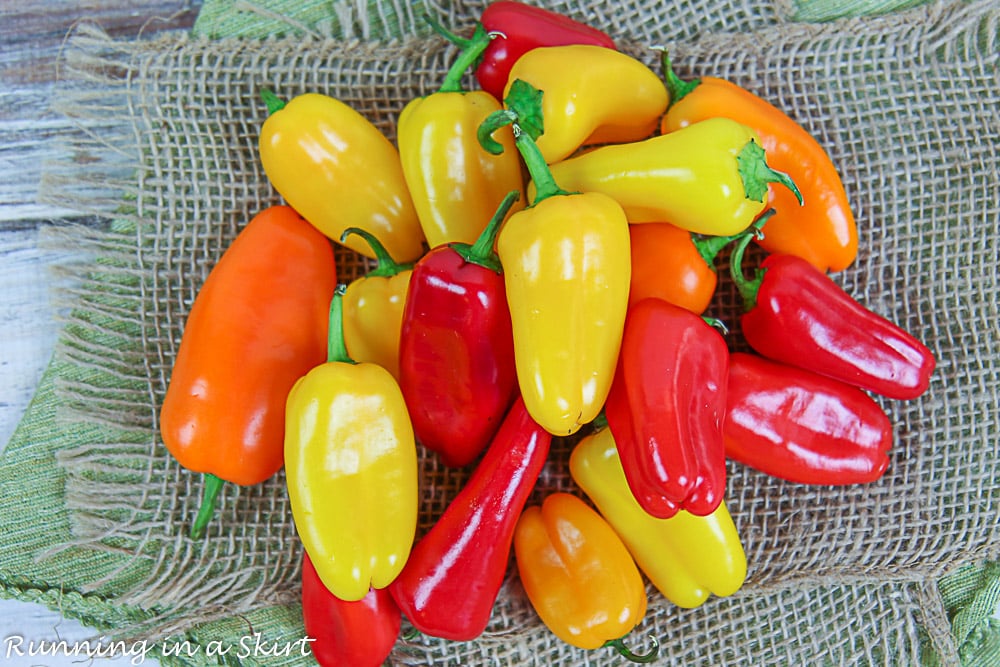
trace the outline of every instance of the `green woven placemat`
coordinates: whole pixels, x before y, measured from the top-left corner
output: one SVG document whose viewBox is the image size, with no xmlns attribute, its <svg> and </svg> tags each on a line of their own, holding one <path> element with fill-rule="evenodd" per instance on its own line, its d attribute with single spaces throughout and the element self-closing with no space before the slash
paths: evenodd
<svg viewBox="0 0 1000 667">
<path fill-rule="evenodd" d="M 275 658 L 253 650 L 256 635 L 266 648 L 292 644 L 303 635 L 297 600 L 297 545 L 289 532 L 279 479 L 255 489 L 229 489 L 219 512 L 224 524 L 205 543 L 186 540 L 183 527 L 199 492 L 198 481 L 171 464 L 154 432 L 156 407 L 186 307 L 212 261 L 254 209 L 274 199 L 254 160 L 252 142 L 262 111 L 251 100 L 255 81 L 266 81 L 288 93 L 327 87 L 350 97 L 389 133 L 400 103 L 435 80 L 449 54 L 438 42 L 371 44 L 422 30 L 417 7 L 409 4 L 206 2 L 193 33 L 200 39 L 122 45 L 84 28 L 67 53 L 80 77 L 67 112 L 87 119 L 118 118 L 101 137 L 80 138 L 78 156 L 98 155 L 84 172 L 77 162 L 51 175 L 52 197 L 106 214 L 128 200 L 128 208 L 103 230 L 61 230 L 51 242 L 91 251 L 93 262 L 69 268 L 80 287 L 64 296 L 70 314 L 57 354 L 0 464 L 0 585 L 4 596 L 40 602 L 115 635 L 148 642 L 165 664 L 300 664 L 298 655 Z M 664 664 L 951 664 L 996 665 L 1000 631 L 990 616 L 998 601 L 997 555 L 996 330 L 975 322 L 996 322 L 997 190 L 997 83 L 981 67 L 996 63 L 997 16 L 987 3 L 944 3 L 879 22 L 849 19 L 899 8 L 885 4 L 745 2 L 678 3 L 669 17 L 650 18 L 650 3 L 549 3 L 642 43 L 675 41 L 679 66 L 729 74 L 795 109 L 845 163 L 845 180 L 862 205 L 864 255 L 843 280 L 848 287 L 927 337 L 939 354 L 942 380 L 927 401 L 887 407 L 900 428 L 892 475 L 869 492 L 803 491 L 735 469 L 730 483 L 750 557 L 751 579 L 742 593 L 687 613 L 656 600 L 641 630 L 662 638 Z M 397 664 L 615 664 L 610 654 L 582 656 L 540 631 L 512 576 L 487 635 L 477 642 L 451 644 L 422 638 L 401 644 L 390 660 Z M 427 4 L 444 22 L 465 25 L 481 4 Z M 122 193 L 95 203 L 73 193 L 80 181 L 114 183 Z M 831 107 L 849 115 L 852 123 L 886 129 L 880 136 L 860 135 L 830 120 Z M 912 250 L 949 284 L 917 284 L 927 277 L 913 265 Z M 907 163 L 892 140 L 918 144 L 927 153 Z M 922 179 L 962 180 L 923 199 Z M 834 80 L 842 73 L 867 86 L 859 91 Z M 542 482 L 557 489 L 565 476 L 556 468 Z M 822 27 L 789 23 L 808 19 L 833 21 Z M 959 94 L 965 84 L 977 86 L 978 97 Z M 936 81 L 925 91 L 914 71 Z M 904 520 L 897 532 L 889 520 L 898 513 Z M 958 442 L 985 450 L 954 451 Z M 807 560 L 795 561 L 799 541 Z M 954 533 L 971 539 L 949 544 Z"/>
</svg>

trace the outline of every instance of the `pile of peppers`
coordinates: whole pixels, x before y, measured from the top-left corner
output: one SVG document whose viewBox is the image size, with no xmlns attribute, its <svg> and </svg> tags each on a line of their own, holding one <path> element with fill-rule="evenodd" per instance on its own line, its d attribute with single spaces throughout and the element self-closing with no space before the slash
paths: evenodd
<svg viewBox="0 0 1000 667">
<path fill-rule="evenodd" d="M 849 267 L 858 255 L 857 227 L 843 183 L 827 152 L 795 120 L 749 90 L 713 76 L 683 82 L 662 52 L 659 71 L 619 49 L 608 34 L 569 17 L 511 0 L 489 4 L 468 38 L 427 20 L 460 51 L 438 89 L 400 108 L 394 141 L 348 104 L 315 91 L 286 100 L 262 90 L 268 114 L 258 134 L 262 169 L 284 203 L 259 212 L 225 251 L 195 296 L 175 358 L 159 421 L 163 443 L 182 466 L 204 476 L 204 498 L 189 532 L 194 540 L 225 534 L 211 513 L 224 484 L 257 485 L 283 468 L 292 515 L 303 546 L 303 620 L 320 664 L 381 665 L 398 641 L 404 617 L 417 633 L 458 641 L 473 640 L 485 631 L 513 554 L 522 590 L 544 624 L 560 639 L 582 649 L 613 647 L 632 661 L 652 661 L 657 650 L 636 654 L 622 643 L 647 613 L 646 580 L 667 600 L 687 609 L 738 591 L 747 579 L 746 551 L 726 504 L 728 465 L 744 465 L 794 484 L 839 485 L 875 483 L 891 464 L 893 428 L 879 400 L 913 400 L 930 389 L 936 358 L 924 344 L 844 291 L 829 274 Z M 418 535 L 422 461 L 466 471 L 466 482 L 429 529 Z M 709 313 L 720 281 L 715 265 L 723 252 L 744 307 L 737 336 Z M 369 272 L 346 283 L 338 280 L 333 251 L 337 243 L 370 259 Z M 545 466 L 567 468 L 574 487 L 536 496 L 536 484 Z M 573 444 L 568 462 L 549 457 L 554 437 Z M 764 261 L 749 266 L 747 250 L 753 242 Z"/>
</svg>

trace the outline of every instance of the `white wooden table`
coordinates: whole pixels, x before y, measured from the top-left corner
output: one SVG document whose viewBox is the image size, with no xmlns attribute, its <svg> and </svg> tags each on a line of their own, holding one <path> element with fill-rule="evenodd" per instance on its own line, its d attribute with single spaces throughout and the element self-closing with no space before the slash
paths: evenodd
<svg viewBox="0 0 1000 667">
<path fill-rule="evenodd" d="M 126 39 L 157 32 L 191 29 L 201 0 L 91 0 L 84 4 L 73 0 L 24 0 L 0 3 L 0 450 L 6 446 L 23 414 L 50 359 L 60 326 L 52 301 L 50 268 L 73 258 L 40 248 L 39 237 L 46 226 L 73 223 L 96 224 L 71 212 L 37 203 L 38 185 L 46 161 L 55 155 L 55 139 L 70 129 L 64 120 L 48 109 L 57 74 L 56 63 L 60 45 L 70 28 L 80 20 L 92 21 L 116 38 Z M 31 640 L 66 640 L 71 644 L 95 636 L 95 631 L 38 605 L 0 599 L 0 664 L 63 666 L 87 664 L 87 660 L 68 655 L 17 657 L 17 638 L 25 649 Z M 94 660 L 95 665 L 132 664 L 128 658 Z M 157 665 L 150 657 L 142 664 Z"/>
</svg>

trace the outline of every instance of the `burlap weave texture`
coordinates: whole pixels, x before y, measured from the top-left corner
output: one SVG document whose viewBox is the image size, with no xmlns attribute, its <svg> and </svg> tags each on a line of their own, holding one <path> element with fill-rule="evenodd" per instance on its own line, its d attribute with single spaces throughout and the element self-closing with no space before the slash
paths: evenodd
<svg viewBox="0 0 1000 667">
<path fill-rule="evenodd" d="M 857 263 L 835 278 L 856 298 L 923 338 L 940 360 L 930 393 L 915 402 L 882 401 L 897 430 L 890 472 L 877 484 L 843 489 L 786 484 L 731 464 L 727 500 L 747 550 L 750 573 L 744 592 L 683 612 L 653 594 L 650 615 L 632 639 L 652 634 L 663 642 L 663 664 L 911 664 L 930 653 L 946 661 L 958 659 L 930 582 L 961 565 L 1000 556 L 997 515 L 998 287 L 1000 89 L 996 67 L 1000 45 L 1000 14 L 987 2 L 935 4 L 886 17 L 847 20 L 821 25 L 782 22 L 780 5 L 749 2 L 685 4 L 667 13 L 653 3 L 552 4 L 611 31 L 624 50 L 657 67 L 651 44 L 667 46 L 681 75 L 714 74 L 743 84 L 784 109 L 816 135 L 838 165 L 859 221 L 861 249 Z M 307 34 L 256 40 L 165 39 L 123 45 L 83 28 L 69 56 L 83 85 L 66 90 L 64 109 L 97 131 L 81 134 L 74 154 L 87 160 L 51 170 L 48 196 L 54 201 L 115 219 L 106 230 L 72 235 L 72 242 L 91 248 L 98 262 L 79 268 L 60 359 L 85 371 L 56 383 L 60 420 L 87 433 L 77 446 L 59 451 L 71 540 L 44 553 L 101 553 L 103 559 L 71 587 L 146 612 L 147 620 L 125 629 L 131 634 L 207 633 L 235 617 L 262 609 L 295 609 L 300 554 L 280 476 L 256 488 L 228 487 L 206 541 L 192 543 L 185 531 L 199 503 L 200 479 L 177 467 L 157 438 L 156 417 L 188 310 L 202 281 L 226 245 L 256 211 L 279 200 L 261 171 L 254 141 L 266 112 L 257 94 L 264 85 L 284 97 L 316 90 L 344 99 L 393 137 L 396 115 L 412 97 L 435 90 L 455 51 L 418 28 L 418 13 L 397 6 L 378 29 L 355 22 L 347 40 Z M 404 664 L 613 664 L 613 655 L 574 651 L 551 637 L 529 609 L 512 571 L 485 638 L 463 645 L 424 639 L 401 643 L 392 660 Z M 431 524 L 463 482 L 465 471 L 450 471 L 422 456 L 422 530 Z M 574 490 L 566 466 L 570 440 L 557 443 L 535 494 L 536 501 L 554 489 Z M 740 348 L 736 292 L 724 278 L 711 312 L 731 325 L 733 348 Z M 431 8 L 450 25 L 467 26 L 480 7 L 458 3 Z M 338 256 L 340 278 L 350 280 L 368 265 L 344 250 Z M 396 29 L 414 36 L 385 41 Z"/>
</svg>

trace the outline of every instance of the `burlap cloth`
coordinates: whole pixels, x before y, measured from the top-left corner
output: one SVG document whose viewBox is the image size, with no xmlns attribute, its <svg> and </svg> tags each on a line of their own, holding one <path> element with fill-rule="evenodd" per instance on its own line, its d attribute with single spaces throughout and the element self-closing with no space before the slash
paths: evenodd
<svg viewBox="0 0 1000 667">
<path fill-rule="evenodd" d="M 940 360 L 931 388 L 919 401 L 882 402 L 897 428 L 891 466 L 883 480 L 860 488 L 797 487 L 731 464 L 727 500 L 747 551 L 750 575 L 742 592 L 689 611 L 678 610 L 652 590 L 649 614 L 629 640 L 640 652 L 655 635 L 664 665 L 1000 664 L 1000 630 L 990 616 L 1000 594 L 998 522 L 998 258 L 1000 243 L 1000 74 L 1000 10 L 991 2 L 940 2 L 903 9 L 891 4 L 784 3 L 779 0 L 684 0 L 670 5 L 634 0 L 630 2 L 544 3 L 610 31 L 624 49 L 657 67 L 650 45 L 667 45 L 682 76 L 713 73 L 745 85 L 782 107 L 818 137 L 840 169 L 859 221 L 861 248 L 856 264 L 835 277 L 852 295 L 924 339 Z M 169 645 L 187 639 L 194 655 L 160 655 L 164 665 L 218 664 L 235 660 L 207 655 L 209 646 L 232 648 L 256 633 L 266 642 L 291 642 L 303 635 L 297 594 L 300 555 L 280 477 L 254 488 L 227 487 L 206 540 L 191 541 L 185 532 L 199 502 L 200 478 L 177 467 L 157 438 L 157 412 L 188 309 L 202 280 L 233 236 L 257 210 L 278 200 L 262 173 L 254 146 L 266 110 L 256 94 L 263 85 L 284 96 L 323 91 L 355 105 L 392 137 L 395 117 L 408 99 L 434 89 L 455 51 L 423 28 L 419 6 L 375 2 L 239 3 L 207 2 L 192 36 L 116 43 L 94 27 L 81 26 L 67 43 L 59 108 L 80 123 L 64 161 L 47 169 L 46 199 L 108 220 L 102 227 L 56 229 L 49 240 L 87 254 L 90 260 L 65 268 L 65 327 L 54 359 L 0 466 L 0 595 L 45 603 L 113 635 Z M 561 643 L 537 621 L 511 568 L 488 631 L 475 642 L 453 643 L 420 636 L 399 640 L 391 664 L 621 665 L 610 651 L 581 652 Z M 465 478 L 423 457 L 421 531 L 431 524 Z M 570 442 L 558 441 L 535 497 L 571 487 L 565 462 Z M 426 6 L 445 24 L 468 28 L 482 3 L 443 2 Z M 733 325 L 733 347 L 740 347 L 735 292 L 724 278 L 711 312 Z M 339 269 L 344 281 L 362 273 L 366 264 L 341 251 Z M 310 659 L 248 655 L 242 665 L 302 664 Z"/>
</svg>

